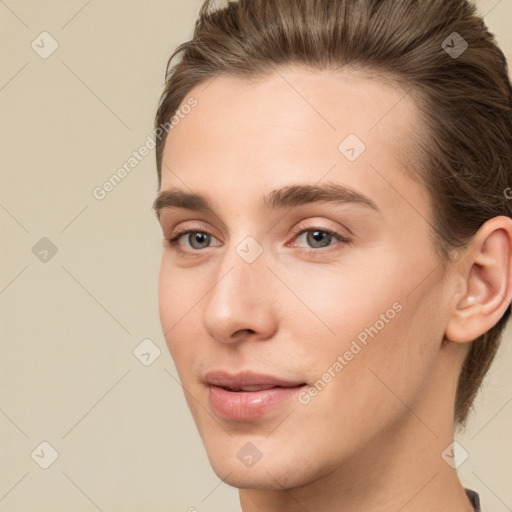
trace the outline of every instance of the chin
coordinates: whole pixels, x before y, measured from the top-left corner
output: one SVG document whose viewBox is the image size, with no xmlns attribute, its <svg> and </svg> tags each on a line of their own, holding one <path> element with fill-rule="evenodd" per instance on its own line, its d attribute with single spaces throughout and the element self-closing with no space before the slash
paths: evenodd
<svg viewBox="0 0 512 512">
<path fill-rule="evenodd" d="M 295 480 L 294 475 L 290 473 L 291 468 L 288 468 L 283 471 L 272 467 L 269 469 L 262 466 L 258 468 L 255 467 L 250 469 L 245 468 L 241 468 L 237 465 L 229 466 L 222 463 L 219 467 L 213 466 L 212 467 L 217 476 L 227 484 L 233 487 L 241 489 L 281 490 L 284 488 L 294 488 L 306 482 L 300 482 Z"/>
<path fill-rule="evenodd" d="M 262 449 L 261 458 L 251 466 L 251 462 L 248 458 L 244 463 L 244 453 L 250 453 L 250 448 L 238 455 L 241 450 L 235 450 L 232 446 L 226 449 L 207 450 L 208 457 L 213 470 L 219 478 L 232 487 L 250 489 L 282 490 L 284 488 L 292 488 L 307 484 L 318 477 L 312 466 L 299 455 L 300 450 L 294 450 L 280 451 L 276 453 L 275 449 L 267 451 Z"/>
<path fill-rule="evenodd" d="M 224 477 L 224 483 L 232 487 L 240 489 L 278 490 L 282 490 L 283 486 L 281 485 L 267 473 L 262 473 L 261 471 L 254 473 L 249 471 L 245 474 L 239 471 L 234 471 L 226 477 Z M 218 477 L 222 479 L 222 475 L 215 471 Z"/>
</svg>

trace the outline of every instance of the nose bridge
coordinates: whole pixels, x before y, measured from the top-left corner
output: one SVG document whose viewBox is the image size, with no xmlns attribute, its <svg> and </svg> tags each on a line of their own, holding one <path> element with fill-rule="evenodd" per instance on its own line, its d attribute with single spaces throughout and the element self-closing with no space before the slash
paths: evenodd
<svg viewBox="0 0 512 512">
<path fill-rule="evenodd" d="M 272 301 L 267 300 L 270 292 L 268 284 L 271 274 L 267 268 L 262 246 L 252 237 L 247 236 L 241 242 L 228 248 L 222 256 L 222 260 L 217 269 L 216 278 L 213 287 L 207 297 L 204 313 L 205 328 L 214 339 L 225 342 L 234 341 L 234 334 L 241 330 L 248 330 L 256 332 L 259 336 L 266 337 L 275 329 L 275 321 L 274 314 L 271 310 Z"/>
<path fill-rule="evenodd" d="M 241 242 L 232 246 L 226 251 L 218 268 L 216 283 L 210 295 L 210 302 L 219 302 L 214 306 L 233 309 L 237 305 L 242 308 L 244 304 L 251 304 L 255 307 L 262 286 L 268 277 L 268 271 L 265 266 L 262 248 L 257 255 L 257 247 L 261 245 L 249 236 Z"/>
</svg>

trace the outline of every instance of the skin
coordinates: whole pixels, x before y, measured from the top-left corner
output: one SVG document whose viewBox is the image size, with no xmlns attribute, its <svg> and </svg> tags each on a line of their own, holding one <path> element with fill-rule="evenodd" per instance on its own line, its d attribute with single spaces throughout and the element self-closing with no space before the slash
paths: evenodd
<svg viewBox="0 0 512 512">
<path fill-rule="evenodd" d="M 159 285 L 160 320 L 189 405 L 214 472 L 227 483 L 239 489 L 243 512 L 268 511 L 379 512 L 472 511 L 472 507 L 454 470 L 440 456 L 453 439 L 453 406 L 458 375 L 470 341 L 496 323 L 511 300 L 511 220 L 501 216 L 488 221 L 443 275 L 429 234 L 432 208 L 425 188 L 403 164 L 416 136 L 421 136 L 414 100 L 398 86 L 351 71 L 326 72 L 288 66 L 257 82 L 223 75 L 192 90 L 187 97 L 197 98 L 198 106 L 170 132 L 164 151 L 161 190 L 176 188 L 206 196 L 213 211 L 204 213 L 177 208 L 164 209 L 159 213 L 164 239 L 169 239 L 178 227 L 213 235 L 209 246 L 197 249 L 192 235 L 182 235 L 177 246 L 163 248 Z M 254 421 L 236 422 L 218 418 L 208 402 L 208 390 L 200 379 L 207 371 L 223 369 L 232 373 L 247 369 L 313 385 L 351 345 L 359 333 L 371 326 L 397 302 L 402 308 L 307 405 L 291 398 Z M 264 210 L 261 198 L 276 188 L 299 184 L 337 183 L 350 187 L 372 199 L 380 211 L 358 204 L 315 203 L 288 209 Z M 338 150 L 339 143 L 352 132 L 366 144 L 366 151 L 352 163 Z M 249 235 L 264 249 L 262 255 L 249 265 L 235 249 Z M 262 453 L 261 459 L 250 468 L 241 463 L 236 453 L 249 441 Z M 334 237 L 319 245 L 307 234 L 325 227 L 350 240 L 344 243 Z"/>
</svg>

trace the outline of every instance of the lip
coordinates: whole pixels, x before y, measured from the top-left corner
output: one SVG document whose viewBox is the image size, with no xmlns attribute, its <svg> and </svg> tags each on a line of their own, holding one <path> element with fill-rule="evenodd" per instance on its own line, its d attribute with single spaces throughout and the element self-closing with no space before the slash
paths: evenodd
<svg viewBox="0 0 512 512">
<path fill-rule="evenodd" d="M 304 381 L 294 380 L 288 380 L 265 374 L 260 374 L 250 371 L 244 371 L 234 374 L 224 371 L 213 371 L 206 373 L 203 380 L 208 385 L 233 388 L 234 389 L 242 387 L 252 386 L 293 387 L 305 383 Z"/>
<path fill-rule="evenodd" d="M 245 371 L 234 374 L 222 371 L 208 372 L 204 377 L 204 382 L 209 389 L 208 397 L 210 405 L 217 415 L 225 419 L 236 421 L 247 421 L 261 417 L 271 409 L 297 394 L 307 384 L 303 381 L 287 380 L 274 376 Z M 259 385 L 267 389 L 252 391 L 235 391 L 239 388 Z"/>
</svg>

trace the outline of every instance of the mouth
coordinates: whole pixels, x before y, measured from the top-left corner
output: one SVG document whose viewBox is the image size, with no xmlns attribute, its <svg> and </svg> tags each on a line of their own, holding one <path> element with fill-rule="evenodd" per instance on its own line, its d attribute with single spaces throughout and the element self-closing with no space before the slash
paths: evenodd
<svg viewBox="0 0 512 512">
<path fill-rule="evenodd" d="M 275 376 L 255 373 L 251 371 L 243 371 L 236 374 L 232 374 L 224 371 L 211 371 L 206 374 L 203 379 L 205 384 L 225 388 L 236 391 L 237 390 L 258 391 L 264 389 L 268 389 L 276 387 L 281 387 L 288 388 L 306 384 L 306 382 L 299 380 L 293 380 L 285 379 Z"/>
<path fill-rule="evenodd" d="M 295 387 L 305 385 L 305 383 L 301 383 L 301 384 L 285 386 L 258 385 L 248 386 L 237 387 L 221 386 L 217 386 L 227 391 L 236 392 L 247 392 L 264 391 L 264 390 L 280 388 L 286 389 Z"/>
<path fill-rule="evenodd" d="M 207 386 L 209 403 L 214 412 L 221 418 L 233 421 L 248 421 L 261 417 L 274 408 L 296 395 L 307 383 L 303 381 L 295 381 L 283 379 L 273 376 L 257 374 L 250 372 L 242 372 L 234 375 L 226 372 L 211 372 L 205 375 L 204 381 Z"/>
</svg>

